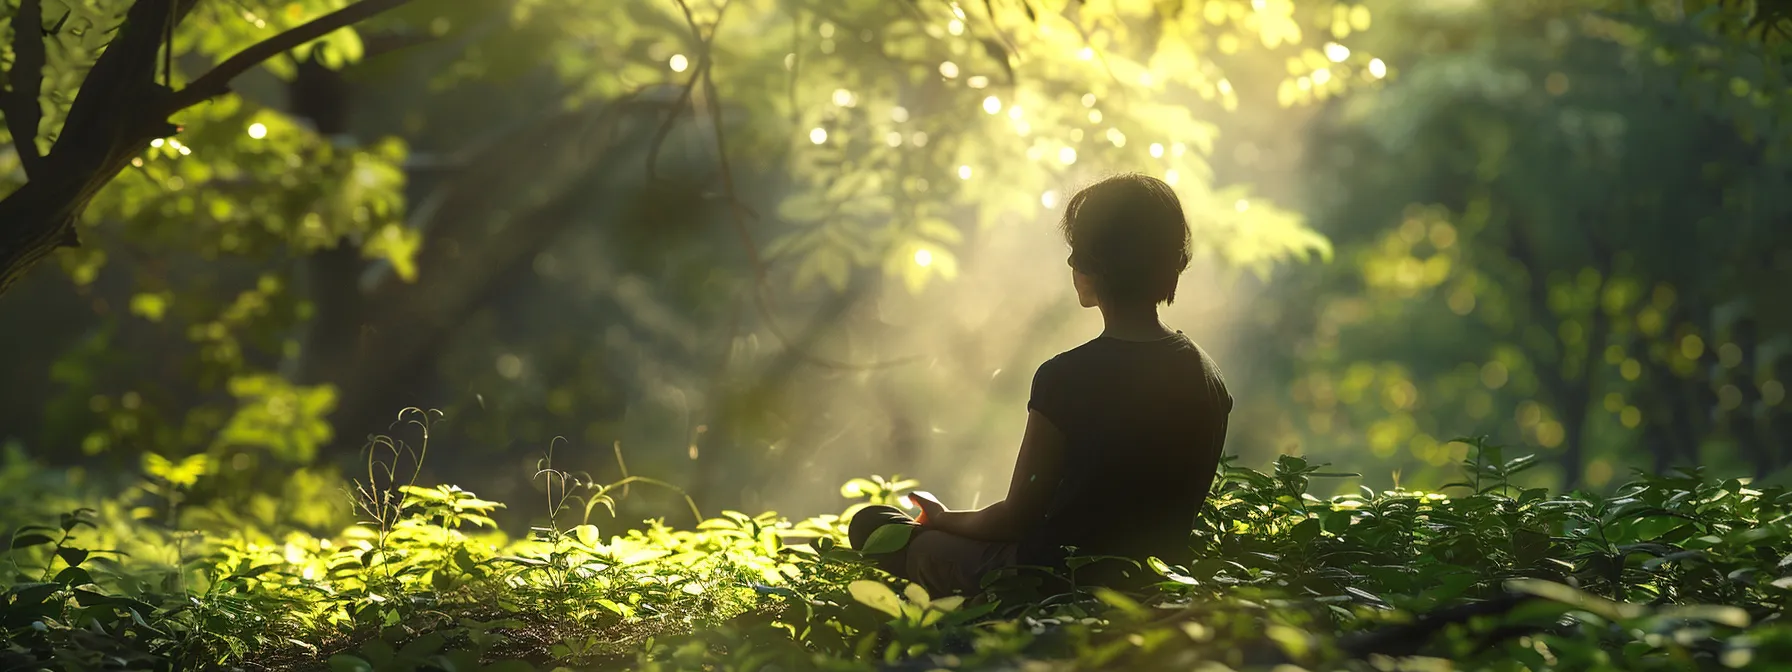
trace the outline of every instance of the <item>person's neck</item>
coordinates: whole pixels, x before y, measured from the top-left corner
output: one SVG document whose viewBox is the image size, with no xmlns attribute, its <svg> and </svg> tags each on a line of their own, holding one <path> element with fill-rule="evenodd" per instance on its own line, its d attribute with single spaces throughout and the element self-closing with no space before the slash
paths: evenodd
<svg viewBox="0 0 1792 672">
<path fill-rule="evenodd" d="M 1104 322 L 1103 336 L 1120 340 L 1133 341 L 1150 341 L 1160 339 L 1174 332 L 1162 323 L 1159 319 L 1156 306 L 1152 305 L 1116 307 L 1104 305 L 1098 306 L 1102 314 Z"/>
</svg>

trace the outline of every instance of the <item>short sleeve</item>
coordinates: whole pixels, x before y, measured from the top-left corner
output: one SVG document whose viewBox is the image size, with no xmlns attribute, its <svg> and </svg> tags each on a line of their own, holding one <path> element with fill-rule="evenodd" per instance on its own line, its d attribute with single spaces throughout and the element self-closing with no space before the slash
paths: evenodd
<svg viewBox="0 0 1792 672">
<path fill-rule="evenodd" d="M 1055 358 L 1042 364 L 1038 369 L 1034 377 L 1028 404 L 1028 408 L 1043 415 L 1062 431 L 1069 431 L 1067 424 L 1071 419 L 1070 383 L 1067 379 L 1064 363 L 1059 359 Z"/>
</svg>

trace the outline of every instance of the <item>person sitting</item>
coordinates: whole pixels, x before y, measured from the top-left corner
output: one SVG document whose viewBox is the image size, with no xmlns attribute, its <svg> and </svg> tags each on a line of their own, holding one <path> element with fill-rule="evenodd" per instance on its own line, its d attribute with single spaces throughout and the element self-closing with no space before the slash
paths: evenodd
<svg viewBox="0 0 1792 672">
<path fill-rule="evenodd" d="M 976 510 L 950 510 L 924 492 L 910 495 L 920 514 L 912 519 L 894 506 L 875 506 L 860 510 L 848 524 L 851 545 L 861 551 L 877 529 L 891 524 L 916 526 L 903 548 L 874 556 L 880 567 L 937 595 L 978 591 L 984 576 L 1007 567 L 1034 566 L 1063 569 L 1070 549 L 1082 556 L 1157 557 L 1174 563 L 1188 554 L 1188 534 L 1214 482 L 1233 402 L 1217 365 L 1199 345 L 1159 321 L 1158 306 L 1174 300 L 1179 277 L 1191 260 L 1191 235 L 1179 200 L 1166 182 L 1130 173 L 1105 179 L 1078 192 L 1067 204 L 1061 225 L 1068 247 L 1072 281 L 1081 306 L 1098 308 L 1105 326 L 1099 336 L 1042 364 L 1033 378 L 1026 427 L 1005 499 Z"/>
</svg>

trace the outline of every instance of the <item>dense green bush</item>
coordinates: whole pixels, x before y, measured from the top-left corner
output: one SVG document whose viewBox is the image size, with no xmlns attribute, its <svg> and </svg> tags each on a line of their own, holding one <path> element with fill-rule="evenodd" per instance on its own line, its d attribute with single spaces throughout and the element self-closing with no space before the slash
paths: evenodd
<svg viewBox="0 0 1792 672">
<path fill-rule="evenodd" d="M 366 521 L 332 538 L 219 531 L 207 536 L 110 523 L 87 508 L 11 532 L 0 670 L 161 670 L 206 668 L 371 670 L 734 669 L 1153 669 L 1765 669 L 1792 656 L 1792 632 L 1781 616 L 1792 589 L 1792 495 L 1695 473 L 1640 477 L 1608 498 L 1517 487 L 1510 478 L 1535 462 L 1476 443 L 1463 480 L 1436 492 L 1397 490 L 1321 499 L 1307 493 L 1311 479 L 1341 476 L 1287 455 L 1268 474 L 1228 465 L 1189 540 L 1199 559 L 1187 566 L 1146 563 L 1155 585 L 1133 593 L 1082 587 L 1059 591 L 1026 570 L 992 579 L 984 596 L 933 596 L 867 567 L 842 546 L 844 513 L 799 520 L 727 512 L 687 530 L 650 520 L 643 528 L 607 536 L 590 523 L 626 484 L 599 485 L 543 465 L 552 523 L 514 541 L 492 528 L 489 513 L 502 506 L 451 486 L 406 485 L 397 470 L 380 471 L 356 500 Z M 842 493 L 867 503 L 891 501 L 916 483 L 873 479 L 849 482 Z"/>
</svg>

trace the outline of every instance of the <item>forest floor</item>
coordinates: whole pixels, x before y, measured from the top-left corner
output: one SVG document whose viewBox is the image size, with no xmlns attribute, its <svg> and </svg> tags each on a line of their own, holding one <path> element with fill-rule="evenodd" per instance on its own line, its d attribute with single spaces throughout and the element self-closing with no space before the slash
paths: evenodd
<svg viewBox="0 0 1792 672">
<path fill-rule="evenodd" d="M 1029 669 L 1559 669 L 1771 669 L 1792 657 L 1792 630 L 1784 616 L 1792 584 L 1792 494 L 1693 474 L 1642 478 L 1606 497 L 1515 487 L 1511 477 L 1536 463 L 1481 447 L 1464 467 L 1465 479 L 1439 492 L 1401 490 L 1319 498 L 1307 493 L 1312 480 L 1336 476 L 1288 456 L 1267 473 L 1227 466 L 1190 538 L 1198 559 L 1188 565 L 1144 564 L 1151 585 L 1127 591 L 1057 585 L 1021 570 L 996 578 L 982 595 L 939 597 L 870 568 L 842 543 L 846 513 L 801 520 L 727 513 L 685 530 L 655 524 L 605 539 L 593 525 L 556 523 L 521 540 L 503 540 L 486 529 L 497 505 L 450 486 L 403 488 L 402 498 L 368 503 L 372 521 L 336 537 L 219 542 L 159 579 L 132 561 L 81 544 L 104 528 L 96 511 L 63 515 L 59 525 L 19 529 L 10 542 L 15 578 L 5 592 L 0 670 L 323 669 L 337 671 L 668 669 Z M 850 482 L 842 493 L 869 503 L 892 501 L 914 483 L 873 479 Z"/>
</svg>

